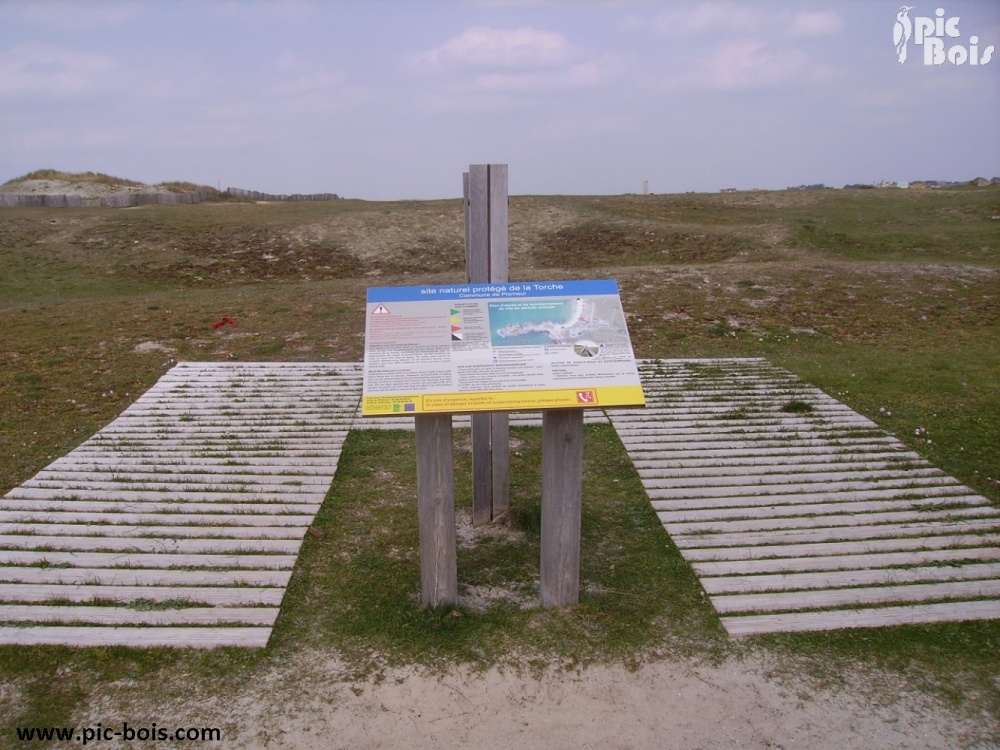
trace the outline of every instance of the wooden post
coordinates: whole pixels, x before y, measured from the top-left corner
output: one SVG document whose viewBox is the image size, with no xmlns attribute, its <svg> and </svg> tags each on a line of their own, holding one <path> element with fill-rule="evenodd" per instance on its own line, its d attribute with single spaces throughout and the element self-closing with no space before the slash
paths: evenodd
<svg viewBox="0 0 1000 750">
<path fill-rule="evenodd" d="M 509 255 L 508 166 L 504 164 L 494 164 L 488 166 L 489 192 L 489 279 L 491 283 L 506 283 L 509 279 Z M 490 424 L 492 464 L 492 483 L 491 518 L 496 519 L 509 511 L 509 414 L 505 412 L 492 414 Z"/>
<path fill-rule="evenodd" d="M 509 508 L 510 485 L 509 487 L 510 443 L 509 414 L 505 412 L 498 412 L 488 415 L 490 419 L 489 427 L 492 458 L 492 483 L 491 518 L 495 519 L 507 513 Z"/>
<path fill-rule="evenodd" d="M 465 198 L 467 281 L 474 283 L 505 283 L 508 279 L 508 170 L 505 164 L 484 165 L 470 165 L 468 173 L 463 174 L 463 194 Z M 506 512 L 509 506 L 509 420 L 507 414 L 476 413 L 472 415 L 473 525 L 482 525 Z"/>
<path fill-rule="evenodd" d="M 422 414 L 415 417 L 417 474 L 417 490 L 421 580 L 421 604 L 432 607 L 458 603 L 452 431 L 451 414 Z"/>
<path fill-rule="evenodd" d="M 542 606 L 546 608 L 573 605 L 579 602 L 581 519 L 582 513 L 583 431 L 583 409 L 565 409 L 543 411 L 541 539 L 540 583 Z"/>
<path fill-rule="evenodd" d="M 467 281 L 474 283 L 487 283 L 489 279 L 489 182 L 488 165 L 471 165 L 464 181 L 468 185 L 466 205 L 466 239 Z M 490 446 L 491 436 L 489 413 L 474 413 L 471 418 L 473 514 L 472 521 L 474 526 L 485 524 L 492 519 L 492 508 L 490 466 Z"/>
</svg>

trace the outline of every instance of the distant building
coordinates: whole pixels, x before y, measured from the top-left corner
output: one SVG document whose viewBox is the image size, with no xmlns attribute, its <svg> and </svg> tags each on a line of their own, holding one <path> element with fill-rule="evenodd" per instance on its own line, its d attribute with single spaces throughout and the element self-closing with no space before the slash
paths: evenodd
<svg viewBox="0 0 1000 750">
<path fill-rule="evenodd" d="M 721 193 L 735 193 L 739 191 L 735 188 L 725 188 L 720 190 Z"/>
</svg>

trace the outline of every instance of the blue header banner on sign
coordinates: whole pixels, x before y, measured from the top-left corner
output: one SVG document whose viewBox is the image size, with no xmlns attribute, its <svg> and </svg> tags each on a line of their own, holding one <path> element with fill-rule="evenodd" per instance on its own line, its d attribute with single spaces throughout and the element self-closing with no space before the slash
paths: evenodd
<svg viewBox="0 0 1000 750">
<path fill-rule="evenodd" d="M 368 289 L 367 303 L 409 301 L 480 299 L 506 299 L 540 297 L 618 295 L 618 286 L 615 280 L 564 281 L 541 282 L 472 283 L 449 285 L 396 287 L 373 287 Z"/>
</svg>

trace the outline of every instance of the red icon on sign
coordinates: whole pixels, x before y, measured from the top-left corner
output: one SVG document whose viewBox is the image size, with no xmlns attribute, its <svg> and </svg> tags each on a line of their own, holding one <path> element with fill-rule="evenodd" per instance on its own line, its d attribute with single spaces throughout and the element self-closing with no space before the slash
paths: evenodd
<svg viewBox="0 0 1000 750">
<path fill-rule="evenodd" d="M 596 397 L 593 391 L 590 390 L 586 391 L 577 391 L 576 393 L 577 403 L 596 403 Z"/>
</svg>

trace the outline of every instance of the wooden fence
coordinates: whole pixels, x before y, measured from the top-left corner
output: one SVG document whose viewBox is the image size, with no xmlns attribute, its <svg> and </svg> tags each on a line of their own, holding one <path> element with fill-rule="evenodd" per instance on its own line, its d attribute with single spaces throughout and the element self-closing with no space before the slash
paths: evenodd
<svg viewBox="0 0 1000 750">
<path fill-rule="evenodd" d="M 0 206 L 12 207 L 16 206 L 29 207 L 90 207 L 94 206 L 117 207 L 128 207 L 157 204 L 194 204 L 207 200 L 213 193 L 209 191 L 196 191 L 184 193 L 124 193 L 100 197 L 88 197 L 64 194 L 32 194 L 0 193 Z"/>
<path fill-rule="evenodd" d="M 124 193 L 100 197 L 89 197 L 65 194 L 34 194 L 0 193 L 0 207 L 129 207 L 159 204 L 193 204 L 203 202 L 219 194 L 214 191 L 203 190 L 183 193 Z M 228 187 L 222 195 L 249 200 L 268 201 L 319 201 L 336 200 L 340 197 L 334 193 L 277 195 Z"/>
<path fill-rule="evenodd" d="M 262 193 L 257 191 L 253 191 L 234 188 L 227 188 L 225 194 L 236 197 L 262 201 L 318 201 L 339 200 L 339 195 L 331 193 L 278 195 Z"/>
</svg>

